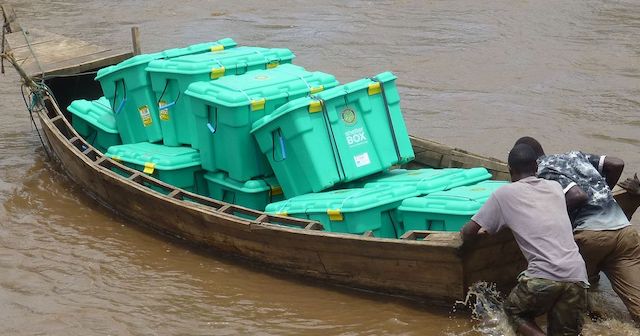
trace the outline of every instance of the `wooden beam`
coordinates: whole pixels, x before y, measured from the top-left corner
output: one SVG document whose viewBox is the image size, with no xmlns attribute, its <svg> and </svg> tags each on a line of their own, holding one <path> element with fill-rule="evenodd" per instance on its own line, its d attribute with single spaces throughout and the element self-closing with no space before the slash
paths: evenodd
<svg viewBox="0 0 640 336">
<path fill-rule="evenodd" d="M 140 55 L 141 53 L 140 36 L 139 27 L 135 26 L 131 28 L 132 43 L 133 49 L 133 55 Z"/>
</svg>

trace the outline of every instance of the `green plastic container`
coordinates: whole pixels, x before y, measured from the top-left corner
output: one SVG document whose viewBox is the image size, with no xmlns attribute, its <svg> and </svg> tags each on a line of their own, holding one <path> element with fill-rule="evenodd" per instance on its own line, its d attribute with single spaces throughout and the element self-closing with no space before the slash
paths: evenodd
<svg viewBox="0 0 640 336">
<path fill-rule="evenodd" d="M 158 103 L 159 116 L 163 137 L 163 143 L 170 146 L 189 145 L 194 148 L 199 148 L 197 137 L 193 130 L 195 129 L 195 118 L 191 111 L 190 100 L 183 97 L 183 93 L 191 83 L 201 81 L 217 79 L 225 75 L 240 75 L 252 70 L 269 69 L 274 68 L 281 64 L 290 63 L 295 56 L 289 49 L 272 49 L 252 47 L 238 47 L 219 52 L 190 55 L 164 60 L 157 60 L 150 62 L 146 70 L 150 75 L 151 85 Z"/>
<path fill-rule="evenodd" d="M 425 195 L 462 186 L 471 185 L 491 178 L 492 176 L 486 168 L 480 167 L 467 169 L 459 168 L 447 168 L 439 169 L 427 168 L 414 170 L 396 169 L 359 180 L 349 184 L 349 187 L 357 187 L 374 188 L 382 186 L 415 186 L 420 194 Z"/>
<path fill-rule="evenodd" d="M 290 102 L 273 113 L 254 123 L 252 132 L 261 150 L 266 156 L 282 187 L 287 198 L 311 192 L 317 192 L 333 186 L 337 183 L 351 181 L 386 170 L 393 165 L 405 163 L 415 158 L 399 105 L 400 100 L 395 83 L 396 77 L 388 71 L 371 79 L 363 79 Z"/>
<path fill-rule="evenodd" d="M 116 128 L 116 124 L 114 116 L 108 101 L 105 97 L 93 101 L 81 100 L 75 100 L 66 108 L 72 115 L 72 124 L 75 130 L 90 144 L 103 153 L 111 146 L 117 145 L 121 144 L 120 136 Z"/>
<path fill-rule="evenodd" d="M 246 181 L 255 177 L 273 175 L 266 158 L 262 154 L 250 133 L 252 123 L 271 113 L 279 107 L 291 100 L 338 85 L 334 76 L 320 72 L 309 72 L 298 66 L 290 64 L 283 64 L 273 69 L 252 71 L 240 76 L 226 76 L 214 81 L 192 83 L 185 93 L 192 99 L 191 106 L 196 119 L 196 131 L 202 157 L 202 165 L 205 170 L 212 171 L 223 170 L 232 178 L 239 181 Z"/>
<path fill-rule="evenodd" d="M 194 149 L 186 147 L 172 147 L 144 142 L 139 143 L 121 145 L 110 147 L 106 155 L 134 169 L 141 171 L 173 186 L 197 193 L 204 193 L 197 188 L 202 184 L 196 182 L 196 176 L 201 170 L 200 159 L 200 155 L 198 151 Z"/>
<path fill-rule="evenodd" d="M 277 180 L 273 177 L 262 178 L 241 182 L 231 179 L 223 172 L 207 172 L 204 176 L 208 184 L 209 196 L 215 199 L 257 210 L 263 211 L 267 204 L 283 200 L 284 196 Z"/>
<path fill-rule="evenodd" d="M 301 218 L 316 220 L 322 223 L 326 231 L 358 234 L 362 234 L 368 231 L 372 231 L 375 237 L 396 238 L 402 233 L 396 213 L 396 209 L 405 198 L 418 195 L 416 188 L 411 186 L 395 187 L 388 187 L 376 188 L 360 188 L 336 190 L 327 192 L 307 194 L 288 199 L 284 201 L 270 204 L 266 208 L 267 213 L 291 216 Z"/>
<path fill-rule="evenodd" d="M 401 206 L 398 209 L 399 215 L 403 225 L 404 232 L 412 230 L 458 231 L 459 231 L 482 206 L 494 191 L 503 186 L 509 183 L 505 181 L 485 181 L 474 185 L 458 187 L 447 191 L 434 192 L 426 196 L 409 198 L 403 201 Z"/>
<path fill-rule="evenodd" d="M 100 83 L 105 96 L 110 102 L 116 117 L 116 124 L 124 143 L 133 143 L 146 141 L 153 142 L 162 140 L 162 134 L 155 95 L 152 91 L 148 74 L 145 70 L 149 62 L 157 59 L 177 57 L 192 54 L 218 51 L 237 45 L 233 40 L 228 38 L 213 42 L 203 43 L 184 48 L 176 48 L 157 53 L 138 55 L 112 66 L 106 67 L 98 71 L 96 78 Z"/>
</svg>

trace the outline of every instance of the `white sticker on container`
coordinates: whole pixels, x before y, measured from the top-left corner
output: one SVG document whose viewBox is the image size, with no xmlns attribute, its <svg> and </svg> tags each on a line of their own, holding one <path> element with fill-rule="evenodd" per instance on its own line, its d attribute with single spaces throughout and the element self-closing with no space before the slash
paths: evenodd
<svg viewBox="0 0 640 336">
<path fill-rule="evenodd" d="M 355 162 L 356 167 L 360 168 L 361 167 L 368 165 L 371 163 L 368 153 L 365 152 L 365 153 L 357 155 L 353 157 Z"/>
<path fill-rule="evenodd" d="M 160 120 L 164 121 L 168 121 L 170 120 L 168 107 L 167 109 L 163 107 L 167 105 L 166 101 L 162 101 L 162 99 L 158 104 L 159 110 L 159 114 Z"/>
<path fill-rule="evenodd" d="M 147 105 L 143 105 L 138 108 L 144 127 L 146 127 L 152 124 L 152 120 L 151 115 L 149 109 Z"/>
<path fill-rule="evenodd" d="M 367 137 L 363 128 L 359 127 L 352 130 L 345 132 L 345 136 L 347 143 L 349 147 L 353 147 L 361 145 L 368 143 L 367 138 Z"/>
</svg>

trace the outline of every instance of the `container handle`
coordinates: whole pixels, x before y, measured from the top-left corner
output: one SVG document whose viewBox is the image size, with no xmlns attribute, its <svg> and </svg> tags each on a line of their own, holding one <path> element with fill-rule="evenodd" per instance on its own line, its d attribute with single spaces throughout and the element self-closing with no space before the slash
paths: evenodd
<svg viewBox="0 0 640 336">
<path fill-rule="evenodd" d="M 162 99 L 163 98 L 165 94 L 169 84 L 169 80 L 167 80 L 166 79 L 164 88 L 159 98 L 158 97 L 157 106 L 161 109 L 168 109 L 174 106 L 177 102 L 181 95 L 181 92 L 179 91 L 174 101 L 166 104 L 161 105 Z"/>
<path fill-rule="evenodd" d="M 126 94 L 126 84 L 124 81 L 124 79 L 120 79 L 115 82 L 114 99 L 113 97 L 112 110 L 114 111 L 115 115 L 117 115 L 121 112 L 124 107 L 125 103 L 127 99 Z M 113 110 L 115 106 L 117 98 L 118 86 L 118 82 L 122 82 L 123 88 L 123 99 L 118 106 L 117 109 Z"/>
<path fill-rule="evenodd" d="M 218 122 L 217 120 L 218 116 L 217 111 L 217 107 L 214 111 L 214 124 L 210 123 L 212 122 L 207 122 L 206 127 L 207 125 L 207 127 L 211 133 L 211 134 L 215 134 L 217 131 L 217 126 Z M 207 109 L 208 115 L 211 114 L 211 106 L 209 105 L 207 105 Z"/>
<path fill-rule="evenodd" d="M 382 96 L 390 131 L 394 146 L 395 151 L 398 159 L 398 163 L 402 161 L 402 157 L 400 151 L 395 132 L 395 128 L 393 124 L 391 113 L 389 107 L 384 85 L 378 78 L 372 77 L 371 80 L 380 84 L 380 92 Z"/>
<path fill-rule="evenodd" d="M 281 129 L 277 129 L 279 130 L 273 132 L 272 135 L 272 157 L 274 162 L 281 162 L 287 159 L 285 144 L 284 139 L 282 135 Z M 276 147 L 275 145 L 276 133 L 277 135 L 280 149 L 282 158 L 281 160 L 276 159 Z"/>
</svg>

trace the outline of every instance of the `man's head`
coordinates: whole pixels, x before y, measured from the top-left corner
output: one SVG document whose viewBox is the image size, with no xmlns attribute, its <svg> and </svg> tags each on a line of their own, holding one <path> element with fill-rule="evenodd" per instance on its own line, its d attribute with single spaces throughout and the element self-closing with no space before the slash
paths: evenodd
<svg viewBox="0 0 640 336">
<path fill-rule="evenodd" d="M 520 180 L 520 179 L 535 175 L 537 171 L 537 155 L 533 148 L 527 144 L 521 143 L 514 146 L 509 153 L 508 160 L 509 170 L 511 174 L 511 178 L 513 182 Z"/>
<path fill-rule="evenodd" d="M 533 137 L 525 136 L 526 137 L 522 137 L 515 142 L 514 147 L 519 144 L 526 144 L 530 146 L 534 151 L 536 155 L 536 157 L 544 156 L 545 154 L 543 149 L 540 143 L 535 139 Z"/>
</svg>

